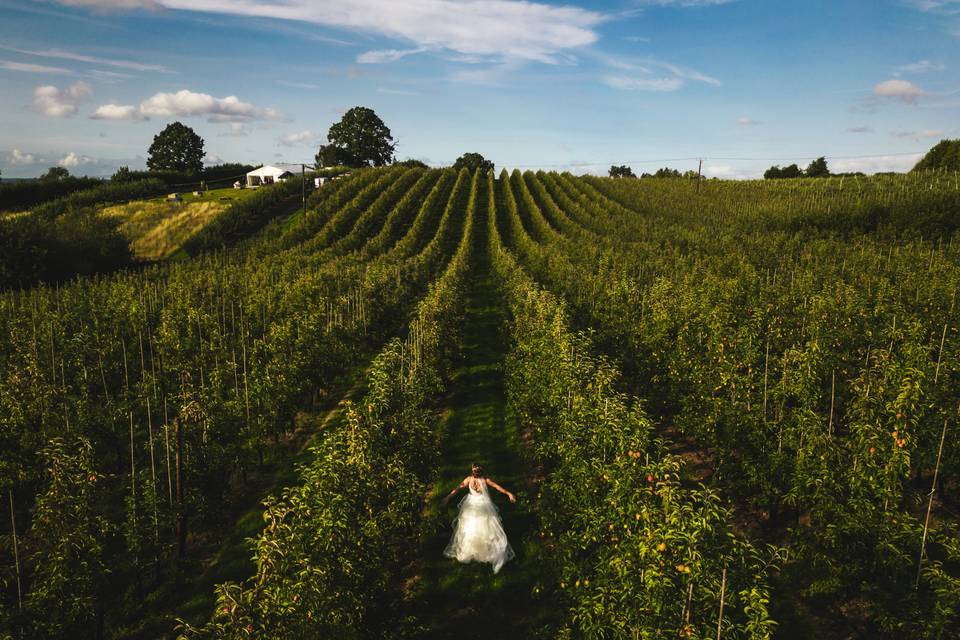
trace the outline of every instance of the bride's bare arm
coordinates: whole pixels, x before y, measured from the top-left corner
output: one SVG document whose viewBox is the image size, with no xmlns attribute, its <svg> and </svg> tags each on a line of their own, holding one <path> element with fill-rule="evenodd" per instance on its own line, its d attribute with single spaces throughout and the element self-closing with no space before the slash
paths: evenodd
<svg viewBox="0 0 960 640">
<path fill-rule="evenodd" d="M 467 485 L 467 479 L 465 479 L 457 486 L 446 496 L 442 499 L 442 504 L 446 505 L 449 500 L 457 493 Z"/>
<path fill-rule="evenodd" d="M 501 487 L 490 478 L 486 478 L 486 483 L 493 488 L 507 496 L 511 503 L 516 503 L 516 497 L 510 492 Z"/>
</svg>

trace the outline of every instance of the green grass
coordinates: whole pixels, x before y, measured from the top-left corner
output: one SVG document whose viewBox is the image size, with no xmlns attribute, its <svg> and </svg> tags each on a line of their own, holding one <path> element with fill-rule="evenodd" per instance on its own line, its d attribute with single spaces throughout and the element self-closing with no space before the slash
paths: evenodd
<svg viewBox="0 0 960 640">
<path fill-rule="evenodd" d="M 485 225 L 481 224 L 477 236 L 477 253 L 469 292 L 463 358 L 453 376 L 452 392 L 442 409 L 447 413 L 441 468 L 425 513 L 428 530 L 420 556 L 407 583 L 408 624 L 415 625 L 411 632 L 426 638 L 533 638 L 539 630 L 549 628 L 550 616 L 556 607 L 536 595 L 544 578 L 544 565 L 531 500 L 530 471 L 521 457 L 521 441 L 515 425 L 505 419 L 504 365 L 507 321 L 505 303 L 496 288 L 485 249 Z M 502 494 L 491 492 L 501 512 L 504 529 L 517 556 L 494 575 L 490 564 L 461 564 L 442 555 L 449 540 L 461 493 L 444 508 L 439 500 L 469 474 L 473 461 L 484 465 L 486 475 L 517 496 L 517 504 L 510 504 Z"/>
</svg>

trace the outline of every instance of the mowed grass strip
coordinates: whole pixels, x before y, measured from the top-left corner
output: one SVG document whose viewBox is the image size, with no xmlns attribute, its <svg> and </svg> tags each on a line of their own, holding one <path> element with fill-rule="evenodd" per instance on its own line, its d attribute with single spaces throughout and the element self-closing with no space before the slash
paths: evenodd
<svg viewBox="0 0 960 640">
<path fill-rule="evenodd" d="M 205 192 L 198 196 L 187 194 L 182 195 L 182 202 L 173 202 L 163 198 L 138 201 L 106 207 L 101 212 L 102 216 L 121 218 L 120 231 L 129 242 L 134 256 L 142 260 L 161 260 L 169 257 L 179 249 L 187 239 L 191 237 L 230 206 L 253 192 L 249 190 L 222 189 Z"/>
</svg>

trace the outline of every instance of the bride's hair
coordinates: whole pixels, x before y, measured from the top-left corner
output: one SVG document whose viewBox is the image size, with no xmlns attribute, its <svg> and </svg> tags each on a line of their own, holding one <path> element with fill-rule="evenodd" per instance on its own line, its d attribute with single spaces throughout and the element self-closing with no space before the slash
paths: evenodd
<svg viewBox="0 0 960 640">
<path fill-rule="evenodd" d="M 472 473 L 474 476 L 478 476 L 482 473 L 483 469 L 481 465 L 476 463 L 473 463 L 471 467 L 472 469 Z"/>
</svg>

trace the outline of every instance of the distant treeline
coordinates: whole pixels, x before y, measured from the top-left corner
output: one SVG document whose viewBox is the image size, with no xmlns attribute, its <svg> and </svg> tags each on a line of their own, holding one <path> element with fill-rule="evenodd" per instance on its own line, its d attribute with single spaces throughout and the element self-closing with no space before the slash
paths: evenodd
<svg viewBox="0 0 960 640">
<path fill-rule="evenodd" d="M 241 178 L 254 167 L 250 165 L 234 163 L 228 163 L 204 168 L 200 173 L 190 173 L 174 171 L 151 171 L 131 170 L 127 167 L 122 167 L 109 179 L 67 176 L 63 177 L 0 183 L 0 211 L 14 211 L 26 209 L 90 189 L 102 189 L 101 193 L 110 193 L 109 188 L 113 185 L 145 181 L 162 186 L 156 193 L 169 189 L 194 190 L 204 185 L 209 187 L 222 186 Z"/>
<path fill-rule="evenodd" d="M 68 177 L 57 180 L 35 180 L 8 182 L 0 182 L 0 211 L 21 210 L 49 200 L 65 196 L 77 191 L 93 187 L 103 183 L 102 179 L 83 177 Z"/>
</svg>

